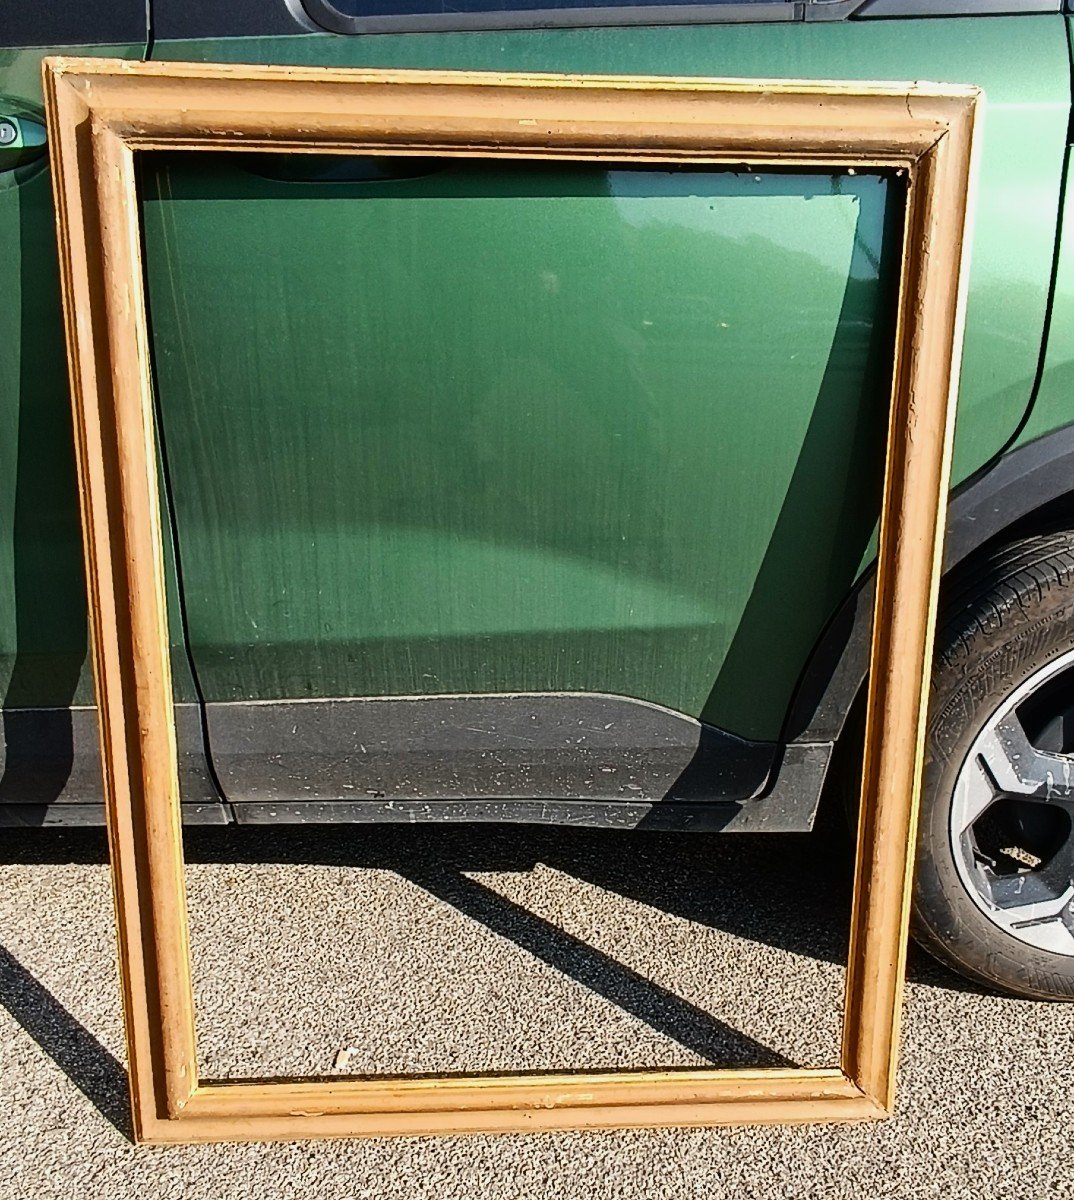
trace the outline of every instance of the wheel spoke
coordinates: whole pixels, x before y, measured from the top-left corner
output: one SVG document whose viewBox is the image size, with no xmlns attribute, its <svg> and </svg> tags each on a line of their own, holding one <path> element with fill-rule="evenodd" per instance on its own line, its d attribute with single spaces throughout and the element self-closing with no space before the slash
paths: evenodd
<svg viewBox="0 0 1074 1200">
<path fill-rule="evenodd" d="M 1074 758 L 1038 749 L 1032 745 L 1026 735 L 1016 712 L 1012 710 L 978 735 L 965 770 L 960 772 L 953 799 L 952 826 L 963 834 L 998 797 L 1005 795 L 1067 807 L 1074 814 Z"/>
<path fill-rule="evenodd" d="M 1074 952 L 1074 884 L 1068 862 L 1060 864 L 1054 860 L 1047 870 L 1014 876 L 988 879 L 988 890 L 996 910 L 996 921 L 1015 935 L 1041 948 L 1068 954 Z"/>
<path fill-rule="evenodd" d="M 994 733 L 1000 754 L 994 758 L 986 760 L 990 768 L 1003 771 L 1005 776 L 1000 785 L 1007 792 L 1054 801 L 1070 803 L 1074 795 L 1074 757 L 1038 749 L 1029 742 L 1016 711 L 1012 711 L 994 726 Z"/>
</svg>

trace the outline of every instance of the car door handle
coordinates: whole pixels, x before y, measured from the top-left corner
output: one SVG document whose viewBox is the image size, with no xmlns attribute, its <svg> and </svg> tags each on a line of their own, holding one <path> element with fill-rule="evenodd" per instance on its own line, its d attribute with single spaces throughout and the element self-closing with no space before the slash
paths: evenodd
<svg viewBox="0 0 1074 1200">
<path fill-rule="evenodd" d="M 33 159 L 44 153 L 46 144 L 46 128 L 41 124 L 28 118 L 0 115 L 0 171 L 6 171 Z"/>
</svg>

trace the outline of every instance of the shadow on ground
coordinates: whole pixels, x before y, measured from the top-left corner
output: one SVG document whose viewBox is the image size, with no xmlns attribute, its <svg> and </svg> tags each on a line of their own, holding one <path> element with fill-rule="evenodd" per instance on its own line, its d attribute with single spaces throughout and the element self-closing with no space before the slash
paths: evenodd
<svg viewBox="0 0 1074 1200">
<path fill-rule="evenodd" d="M 188 862 L 311 864 L 386 870 L 403 877 L 716 1065 L 789 1066 L 785 1058 L 487 887 L 474 874 L 531 870 L 539 863 L 613 893 L 703 925 L 826 962 L 846 963 L 852 863 L 848 841 L 827 831 L 810 835 L 705 835 L 508 826 L 300 826 L 195 828 L 185 831 Z M 129 1136 L 125 1076 L 118 1062 L 9 952 L 0 947 L 0 1001 L 119 1131 Z M 12 830 L 0 845 L 0 864 L 106 863 L 106 842 L 101 830 Z M 919 952 L 911 954 L 909 973 L 912 980 L 947 989 L 977 990 Z"/>
</svg>

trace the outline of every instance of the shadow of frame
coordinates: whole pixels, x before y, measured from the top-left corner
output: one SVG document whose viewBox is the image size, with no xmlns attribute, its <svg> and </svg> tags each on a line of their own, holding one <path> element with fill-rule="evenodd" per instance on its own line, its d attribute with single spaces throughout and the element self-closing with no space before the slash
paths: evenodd
<svg viewBox="0 0 1074 1200">
<path fill-rule="evenodd" d="M 0 1003 L 80 1090 L 104 1118 L 128 1140 L 134 1142 L 126 1072 L 119 1062 L 73 1014 L 4 947 L 0 944 Z"/>
<path fill-rule="evenodd" d="M 193 863 L 323 864 L 392 871 L 714 1065 L 769 1067 L 789 1065 L 780 1054 L 472 878 L 468 873 L 530 870 L 538 863 L 666 912 L 821 961 L 838 962 L 845 953 L 852 865 L 848 842 L 825 825 L 810 835 L 711 835 L 491 826 L 267 827 L 194 828 L 186 830 L 186 858 Z M 4 947 L 0 945 L 0 1003 L 122 1136 L 131 1138 L 126 1072 L 120 1063 L 68 1009 Z M 10 830 L 0 846 L 0 863 L 100 865 L 108 861 L 103 830 Z M 910 954 L 909 979 L 927 986 L 982 993 L 919 951 Z"/>
</svg>

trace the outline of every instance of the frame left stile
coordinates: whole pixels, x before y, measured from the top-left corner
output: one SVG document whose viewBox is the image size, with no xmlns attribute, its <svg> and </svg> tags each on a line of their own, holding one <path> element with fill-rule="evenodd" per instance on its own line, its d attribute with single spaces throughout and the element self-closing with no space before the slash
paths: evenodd
<svg viewBox="0 0 1074 1200">
<path fill-rule="evenodd" d="M 967 86 L 375 71 L 48 58 L 43 67 L 58 230 L 105 792 L 135 1135 L 141 1141 L 184 1142 L 236 1139 L 864 1119 L 886 1115 L 893 1100 L 925 715 L 964 308 L 965 261 L 979 92 Z M 153 405 L 134 155 L 157 150 L 441 155 L 903 172 L 908 184 L 880 533 L 862 788 L 841 1062 L 829 1068 L 693 1069 L 400 1079 L 217 1081 L 199 1079 L 188 937 Z"/>
</svg>

